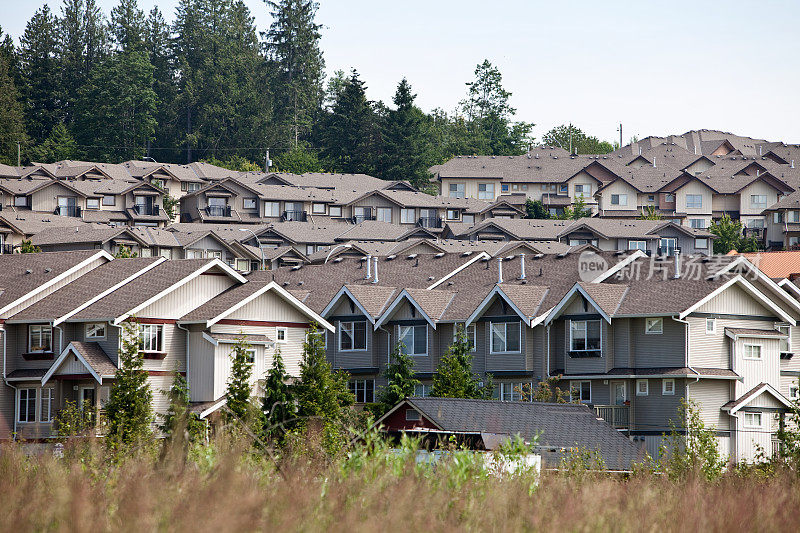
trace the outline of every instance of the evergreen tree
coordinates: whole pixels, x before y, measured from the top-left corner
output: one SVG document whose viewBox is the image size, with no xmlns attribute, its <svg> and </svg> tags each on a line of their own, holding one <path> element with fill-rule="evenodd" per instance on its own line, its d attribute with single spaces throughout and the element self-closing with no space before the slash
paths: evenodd
<svg viewBox="0 0 800 533">
<path fill-rule="evenodd" d="M 301 174 L 311 172 L 322 172 L 323 168 L 315 152 L 301 148 L 297 148 L 281 153 L 275 157 L 275 170 L 297 174 Z"/>
<path fill-rule="evenodd" d="M 717 236 L 713 244 L 713 252 L 716 254 L 726 254 L 732 250 L 742 253 L 756 252 L 759 248 L 759 244 L 756 238 L 752 236 L 748 237 L 743 236 L 743 226 L 741 222 L 732 220 L 729 215 L 725 214 L 718 220 L 713 222 L 709 228 L 709 232 Z"/>
<path fill-rule="evenodd" d="M 18 142 L 23 149 L 27 144 L 27 136 L 25 132 L 23 107 L 5 56 L 0 55 L 0 163 L 12 165 L 17 165 Z"/>
<path fill-rule="evenodd" d="M 180 430 L 185 430 L 188 442 L 197 442 L 203 434 L 204 423 L 196 414 L 189 411 L 190 400 L 189 385 L 184 375 L 176 369 L 174 373 L 173 382 L 169 390 L 161 392 L 169 398 L 169 405 L 166 413 L 162 417 L 163 421 L 159 428 L 167 437 L 172 437 Z"/>
<path fill-rule="evenodd" d="M 20 247 L 20 253 L 38 253 L 42 250 L 37 246 L 33 245 L 31 240 L 22 240 Z"/>
<path fill-rule="evenodd" d="M 58 60 L 58 46 L 57 21 L 46 3 L 42 8 L 36 11 L 28 23 L 20 41 L 19 61 L 21 84 L 20 88 L 25 106 L 26 129 L 34 143 L 41 143 L 52 133 L 61 120 L 62 116 L 60 93 L 60 70 Z"/>
<path fill-rule="evenodd" d="M 30 149 L 30 160 L 41 163 L 52 163 L 69 159 L 73 160 L 82 158 L 81 153 L 74 138 L 66 128 L 63 123 L 58 123 L 42 143 Z"/>
<path fill-rule="evenodd" d="M 578 195 L 572 205 L 565 207 L 562 214 L 556 218 L 566 220 L 578 220 L 578 219 L 592 216 L 591 208 L 587 208 L 584 198 Z"/>
<path fill-rule="evenodd" d="M 249 345 L 242 336 L 236 343 L 230 355 L 232 366 L 230 376 L 228 381 L 226 395 L 227 407 L 238 418 L 243 421 L 248 422 L 251 414 L 251 404 L 250 400 L 252 393 L 251 381 L 253 364 L 250 358 Z"/>
<path fill-rule="evenodd" d="M 588 135 L 574 125 L 570 124 L 557 126 L 546 133 L 542 138 L 542 144 L 553 146 L 558 146 L 568 151 L 572 154 L 603 154 L 608 153 L 614 150 L 614 146 L 610 143 L 605 141 L 601 141 L 596 137 Z"/>
<path fill-rule="evenodd" d="M 662 216 L 658 212 L 654 206 L 647 206 L 646 208 L 642 208 L 641 213 L 639 217 L 640 220 L 661 220 Z"/>
<path fill-rule="evenodd" d="M 299 140 L 310 133 L 312 124 L 321 106 L 324 93 L 322 84 L 324 73 L 324 60 L 319 46 L 321 25 L 314 22 L 319 3 L 312 0 L 265 0 L 274 19 L 269 31 L 263 34 L 266 39 L 265 48 L 274 74 L 273 83 L 275 98 L 274 103 L 274 120 L 280 126 L 279 138 L 288 140 L 291 146 L 297 149 Z"/>
<path fill-rule="evenodd" d="M 278 349 L 274 355 L 272 365 L 266 376 L 264 388 L 265 394 L 262 405 L 264 434 L 268 437 L 281 439 L 296 417 L 297 407 L 292 393 L 292 389 L 288 381 L 290 377 L 286 372 L 281 354 Z"/>
<path fill-rule="evenodd" d="M 389 180 L 407 180 L 419 188 L 425 188 L 430 185 L 431 173 L 427 170 L 433 163 L 430 150 L 424 113 L 414 105 L 416 95 L 412 93 L 409 83 L 404 77 L 398 86 L 393 99 L 396 108 L 388 112 L 383 140 L 384 146 L 381 178 Z"/>
<path fill-rule="evenodd" d="M 119 352 L 119 363 L 105 408 L 108 426 L 108 442 L 114 448 L 143 443 L 153 435 L 150 425 L 153 421 L 152 408 L 152 393 L 148 381 L 148 374 L 143 368 L 143 355 L 139 329 L 134 321 L 125 321 L 122 328 L 122 346 Z"/>
<path fill-rule="evenodd" d="M 441 360 L 433 377 L 433 385 L 430 396 L 453 398 L 490 399 L 492 394 L 492 380 L 490 374 L 483 380 L 472 371 L 472 346 L 464 330 L 460 329 L 457 333 L 456 339 L 448 348 Z"/>
<path fill-rule="evenodd" d="M 391 409 L 406 397 L 415 396 L 415 387 L 421 383 L 415 377 L 413 357 L 405 352 L 402 343 L 398 343 L 391 355 L 390 362 L 384 371 L 384 376 L 387 380 L 387 385 L 381 388 L 378 398 L 378 404 L 374 413 L 376 417 L 380 417 Z"/>
<path fill-rule="evenodd" d="M 111 30 L 114 41 L 121 51 L 129 51 L 141 49 L 145 43 L 146 26 L 144 12 L 138 8 L 137 0 L 119 0 L 119 4 L 111 10 Z"/>
<path fill-rule="evenodd" d="M 181 153 L 177 145 L 179 136 L 178 113 L 176 107 L 177 90 L 170 38 L 170 28 L 157 6 L 150 11 L 145 25 L 144 45 L 149 57 L 150 62 L 153 67 L 153 87 L 159 104 L 155 116 L 158 125 L 153 140 L 147 143 L 146 155 L 162 161 L 181 161 L 180 157 Z M 152 146 L 159 147 L 158 151 L 151 150 Z"/>
<path fill-rule="evenodd" d="M 525 218 L 534 219 L 547 219 L 551 218 L 550 213 L 544 205 L 541 200 L 537 200 L 527 199 L 526 201 L 525 208 L 526 214 Z"/>
</svg>

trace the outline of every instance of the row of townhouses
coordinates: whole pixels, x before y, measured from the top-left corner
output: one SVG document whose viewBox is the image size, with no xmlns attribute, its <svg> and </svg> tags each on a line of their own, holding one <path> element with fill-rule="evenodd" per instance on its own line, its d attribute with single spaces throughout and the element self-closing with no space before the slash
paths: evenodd
<svg viewBox="0 0 800 533">
<path fill-rule="evenodd" d="M 122 325 L 127 321 L 136 324 L 157 412 L 164 412 L 173 371 L 184 372 L 190 385 L 193 410 L 205 418 L 223 405 L 233 343 L 243 335 L 252 348 L 255 392 L 279 349 L 291 375 L 298 375 L 303 342 L 312 321 L 320 325 L 330 364 L 349 373 L 351 390 L 360 404 L 374 401 L 391 353 L 398 344 L 412 356 L 420 384 L 415 396 L 428 397 L 438 364 L 460 328 L 464 328 L 472 346 L 474 373 L 492 378 L 497 400 L 521 401 L 520 393 L 551 377 L 560 376 L 562 388 L 646 451 L 654 455 L 683 398 L 697 401 L 704 421 L 715 428 L 722 450 L 735 461 L 754 461 L 760 449 L 770 453 L 778 447 L 777 430 L 797 393 L 800 362 L 792 348 L 799 345 L 800 290 L 792 281 L 768 277 L 743 256 L 649 256 L 644 252 L 597 252 L 591 247 L 557 253 L 535 253 L 522 241 L 497 249 L 429 252 L 423 242 L 398 254 L 335 255 L 327 262 L 286 266 L 244 275 L 217 258 L 167 260 L 161 256 L 115 259 L 103 249 L 0 256 L 0 317 L 3 339 L 3 387 L 0 396 L 0 438 L 43 439 L 52 437 L 52 420 L 68 400 L 94 412 L 101 411 L 117 367 Z"/>
</svg>

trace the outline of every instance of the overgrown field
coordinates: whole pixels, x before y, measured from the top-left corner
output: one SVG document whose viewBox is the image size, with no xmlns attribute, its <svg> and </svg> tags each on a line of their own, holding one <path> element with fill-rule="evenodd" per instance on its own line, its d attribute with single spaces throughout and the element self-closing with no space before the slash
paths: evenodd
<svg viewBox="0 0 800 533">
<path fill-rule="evenodd" d="M 264 453 L 230 439 L 188 449 L 177 446 L 114 457 L 93 443 L 67 444 L 63 458 L 55 458 L 51 453 L 27 456 L 19 445 L 6 445 L 0 452 L 0 528 L 4 531 L 58 530 L 151 531 L 382 531 L 392 529 L 435 531 L 552 531 L 797 531 L 800 526 L 800 482 L 794 472 L 779 469 L 767 475 L 757 471 L 728 473 L 714 483 L 691 477 L 677 481 L 647 472 L 622 478 L 576 471 L 566 474 L 544 472 L 536 484 L 536 475 L 497 476 L 484 473 L 466 453 L 432 468 L 415 465 L 413 450 L 393 455 L 380 445 L 359 446 L 334 459 L 307 449 L 285 453 L 274 462 Z"/>
</svg>

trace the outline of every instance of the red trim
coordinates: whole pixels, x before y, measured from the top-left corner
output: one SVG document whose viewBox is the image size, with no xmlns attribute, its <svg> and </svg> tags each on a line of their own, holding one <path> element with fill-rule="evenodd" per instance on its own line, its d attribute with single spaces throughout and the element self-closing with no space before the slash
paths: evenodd
<svg viewBox="0 0 800 533">
<path fill-rule="evenodd" d="M 268 326 L 304 328 L 308 328 L 310 324 L 308 323 L 284 322 L 259 321 L 249 320 L 222 319 L 218 321 L 219 324 L 249 326 Z"/>
<path fill-rule="evenodd" d="M 147 373 L 151 376 L 169 376 L 174 375 L 174 371 L 164 371 L 148 370 Z M 186 376 L 186 372 L 180 372 L 178 373 L 184 376 L 185 377 Z"/>
<path fill-rule="evenodd" d="M 176 324 L 177 320 L 173 319 L 148 318 L 141 317 L 132 317 L 127 320 L 137 323 L 146 324 Z"/>
<path fill-rule="evenodd" d="M 84 374 L 54 374 L 50 379 L 63 380 L 82 380 L 86 379 L 95 380 L 94 376 L 88 373 Z"/>
</svg>

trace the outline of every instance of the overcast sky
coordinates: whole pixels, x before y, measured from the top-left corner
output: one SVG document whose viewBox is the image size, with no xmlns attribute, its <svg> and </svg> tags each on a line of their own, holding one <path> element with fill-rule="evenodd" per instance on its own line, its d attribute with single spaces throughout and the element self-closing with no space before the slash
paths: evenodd
<svg viewBox="0 0 800 533">
<path fill-rule="evenodd" d="M 625 144 L 631 136 L 678 134 L 697 128 L 718 129 L 755 137 L 800 144 L 800 74 L 798 53 L 800 49 L 800 0 L 776 0 L 712 2 L 707 0 L 627 1 L 547 1 L 407 0 L 398 3 L 379 0 L 320 0 L 318 21 L 324 25 L 322 45 L 328 72 L 356 67 L 368 86 L 368 98 L 389 102 L 398 81 L 405 75 L 418 95 L 417 104 L 427 111 L 438 106 L 451 111 L 465 95 L 464 83 L 471 78 L 476 64 L 487 58 L 500 68 L 519 120 L 534 122 L 537 137 L 555 125 L 571 122 L 605 140 L 619 139 L 618 124 L 622 121 Z M 42 0 L 0 0 L 0 22 L 4 31 L 18 37 Z M 262 0 L 246 0 L 261 31 L 270 24 L 270 14 Z M 139 0 L 145 11 L 157 4 L 171 21 L 178 0 Z M 97 0 L 107 14 L 117 0 Z M 60 12 L 60 0 L 47 1 L 56 13 Z"/>
</svg>

